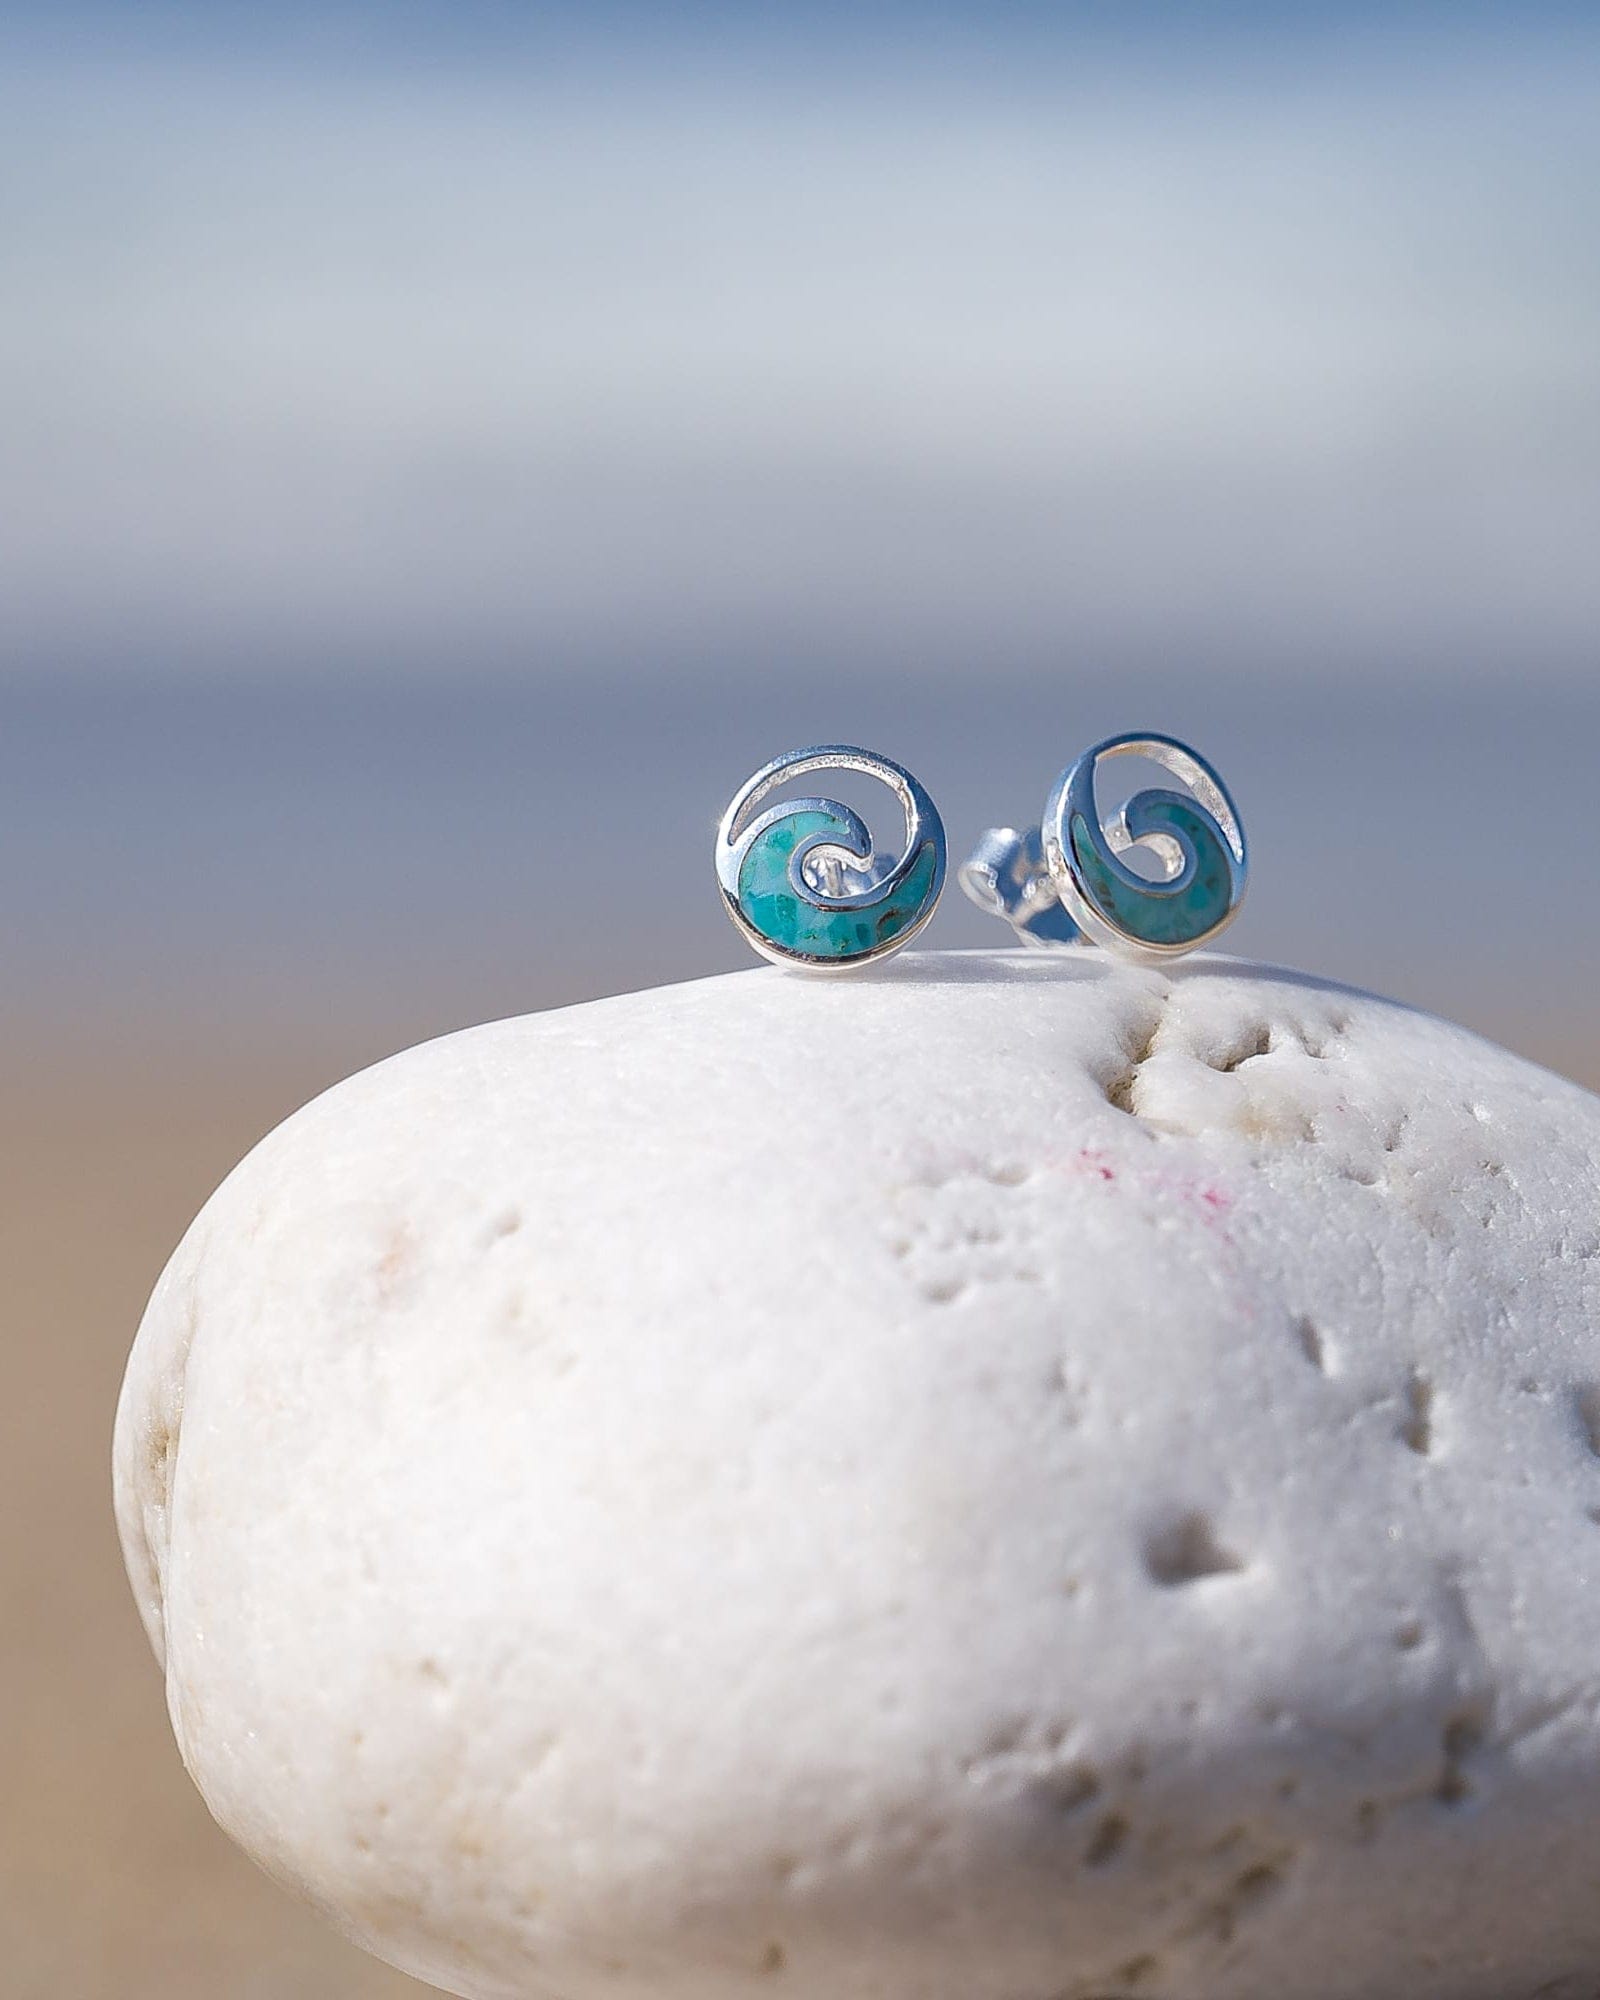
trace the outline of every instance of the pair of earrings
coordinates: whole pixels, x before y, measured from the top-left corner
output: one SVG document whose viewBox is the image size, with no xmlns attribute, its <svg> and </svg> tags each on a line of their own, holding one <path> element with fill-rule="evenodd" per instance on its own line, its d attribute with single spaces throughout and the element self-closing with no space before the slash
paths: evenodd
<svg viewBox="0 0 1600 2000">
<path fill-rule="evenodd" d="M 959 872 L 962 889 L 977 906 L 1005 920 L 1029 944 L 1066 944 L 1083 938 L 1141 962 L 1160 961 L 1212 942 L 1236 915 L 1247 884 L 1247 857 L 1242 824 L 1221 779 L 1203 757 L 1171 737 L 1149 734 L 1117 736 L 1094 746 L 1063 771 L 1050 792 L 1040 825 L 1020 833 L 1004 827 L 986 831 Z M 767 959 L 817 970 L 847 969 L 882 959 L 911 940 L 930 919 L 943 889 L 947 846 L 940 814 L 912 774 L 885 757 L 848 745 L 789 752 L 755 773 L 732 799 L 715 842 L 717 876 L 726 910 L 747 941 Z M 877 779 L 896 795 L 905 821 L 905 840 L 899 855 L 875 853 L 867 827 L 857 813 L 826 797 L 793 798 L 759 811 L 773 791 L 824 770 L 848 770 Z M 1157 763 L 1185 789 L 1142 789 L 1103 818 L 1095 794 L 1101 764 L 1129 755 Z M 1136 846 L 1159 873 L 1142 875 L 1123 858 Z"/>
</svg>

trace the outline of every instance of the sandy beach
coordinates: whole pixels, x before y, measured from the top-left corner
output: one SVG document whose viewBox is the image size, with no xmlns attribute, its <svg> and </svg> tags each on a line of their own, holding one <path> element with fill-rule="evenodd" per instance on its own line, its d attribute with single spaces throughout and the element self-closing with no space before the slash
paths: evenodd
<svg viewBox="0 0 1600 2000">
<path fill-rule="evenodd" d="M 253 1138 L 332 1077 L 327 1054 L 280 1055 L 254 1067 L 160 1054 L 136 1065 L 96 1049 L 54 1047 L 9 1056 L 0 1087 L 6 1143 L 0 1154 L 0 1233 L 6 1267 L 2 1425 L 9 1501 L 0 1518 L 0 1599 L 7 1611 L 0 1661 L 0 1766 L 8 1773 L 0 1815 L 0 1959 L 14 2000 L 186 2000 L 225 1994 L 232 2000 L 363 2000 L 424 1990 L 348 1946 L 254 1869 L 216 1829 L 181 1768 L 166 1722 L 161 1684 L 122 1573 L 111 1515 L 108 1462 L 111 1421 L 125 1355 L 149 1286 L 198 1204 Z"/>
</svg>

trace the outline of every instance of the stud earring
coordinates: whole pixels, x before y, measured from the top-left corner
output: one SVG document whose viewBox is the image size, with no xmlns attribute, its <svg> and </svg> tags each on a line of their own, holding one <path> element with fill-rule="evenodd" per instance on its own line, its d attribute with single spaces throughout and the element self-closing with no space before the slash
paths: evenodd
<svg viewBox="0 0 1600 2000">
<path fill-rule="evenodd" d="M 910 773 L 888 759 L 853 746 L 820 746 L 785 754 L 755 773 L 737 792 L 723 816 L 716 840 L 716 871 L 724 906 L 737 928 L 756 951 L 775 962 L 826 971 L 847 969 L 882 959 L 910 941 L 931 917 L 943 888 L 947 846 L 941 818 L 925 790 Z M 868 827 L 850 808 L 824 797 L 792 798 L 758 813 L 760 802 L 780 786 L 821 770 L 860 772 L 883 783 L 897 797 L 905 822 L 904 848 L 898 855 L 875 853 Z"/>
<path fill-rule="evenodd" d="M 1214 769 L 1194 751 L 1170 737 L 1151 734 L 1112 737 L 1088 750 L 1060 775 L 1050 793 L 1039 829 L 989 829 L 959 872 L 963 891 L 981 908 L 1006 920 L 1027 943 L 1056 944 L 1085 939 L 1128 958 L 1148 962 L 1174 957 L 1212 942 L 1236 916 L 1247 886 L 1248 864 L 1243 828 L 1230 796 Z M 1096 779 L 1101 765 L 1131 755 L 1162 765 L 1185 789 L 1158 787 L 1137 792 L 1103 819 L 1096 802 Z M 1136 846 L 1164 872 L 1153 878 L 1137 873 L 1123 857 Z"/>
</svg>

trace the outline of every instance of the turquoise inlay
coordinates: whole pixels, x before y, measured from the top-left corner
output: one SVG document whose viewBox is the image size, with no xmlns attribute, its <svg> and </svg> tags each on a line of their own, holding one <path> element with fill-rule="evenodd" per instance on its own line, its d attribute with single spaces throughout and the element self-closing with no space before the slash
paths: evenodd
<svg viewBox="0 0 1600 2000">
<path fill-rule="evenodd" d="M 1189 881 L 1175 891 L 1161 884 L 1129 881 L 1126 868 L 1114 869 L 1081 813 L 1072 815 L 1070 830 L 1073 849 L 1090 902 L 1123 931 L 1139 941 L 1154 944 L 1189 944 L 1206 935 L 1226 918 L 1233 895 L 1231 856 L 1212 818 L 1205 810 L 1176 799 L 1152 799 L 1144 817 L 1153 831 L 1158 826 L 1175 834 L 1195 856 L 1195 867 Z"/>
<path fill-rule="evenodd" d="M 797 894 L 790 876 L 790 863 L 797 846 L 821 832 L 844 838 L 845 830 L 836 815 L 817 811 L 798 811 L 774 823 L 751 844 L 740 865 L 737 899 L 742 913 L 755 930 L 781 949 L 820 960 L 844 960 L 869 952 L 905 931 L 924 911 L 935 873 L 936 851 L 932 842 L 924 843 L 914 863 L 895 891 L 876 905 L 844 910 L 818 909 Z"/>
</svg>

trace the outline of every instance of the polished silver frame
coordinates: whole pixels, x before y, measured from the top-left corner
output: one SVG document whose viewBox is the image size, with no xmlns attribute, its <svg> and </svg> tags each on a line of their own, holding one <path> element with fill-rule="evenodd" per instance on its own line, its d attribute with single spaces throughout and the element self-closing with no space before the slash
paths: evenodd
<svg viewBox="0 0 1600 2000">
<path fill-rule="evenodd" d="M 715 845 L 716 875 L 725 910 L 747 943 L 766 960 L 822 973 L 845 973 L 891 956 L 918 935 L 932 917 L 943 890 L 948 859 L 943 819 L 917 778 L 893 760 L 855 745 L 822 745 L 785 753 L 757 771 L 735 794 L 721 819 Z M 738 902 L 739 874 L 749 845 L 777 821 L 805 810 L 824 810 L 845 822 L 851 845 L 825 834 L 814 835 L 796 847 L 789 868 L 791 886 L 801 900 L 820 910 L 871 909 L 886 900 L 902 883 L 925 843 L 935 846 L 935 873 L 923 908 L 902 932 L 871 949 L 844 958 L 818 957 L 784 948 L 750 924 Z M 880 781 L 896 796 L 904 818 L 905 840 L 898 857 L 874 851 L 871 834 L 859 814 L 822 795 L 787 799 L 752 818 L 763 799 L 778 788 L 819 771 L 846 769 Z"/>
<path fill-rule="evenodd" d="M 963 890 L 977 906 L 1006 920 L 1026 944 L 1055 945 L 1085 940 L 1138 963 L 1161 963 L 1212 943 L 1239 913 L 1248 883 L 1248 853 L 1242 822 L 1231 797 L 1214 768 L 1187 745 L 1157 732 L 1114 736 L 1094 745 L 1061 773 L 1050 791 L 1040 827 L 1017 832 L 1008 828 L 988 829 L 958 873 Z M 1087 893 L 1066 831 L 1072 818 L 1079 814 L 1104 842 L 1103 861 L 1136 891 L 1166 895 L 1180 891 L 1192 876 L 1195 859 L 1182 842 L 1166 832 L 1135 833 L 1129 823 L 1141 807 L 1162 798 L 1182 798 L 1185 794 L 1212 819 L 1229 857 L 1230 891 L 1226 913 L 1209 930 L 1188 941 L 1161 945 L 1129 935 L 1107 917 Z M 1147 789 L 1135 794 L 1110 815 L 1102 817 L 1096 797 L 1096 780 L 1101 764 L 1123 757 L 1139 757 L 1164 767 L 1184 786 L 1184 793 Z M 1168 872 L 1157 884 L 1137 874 L 1119 858 L 1136 844 L 1156 853 Z"/>
</svg>

